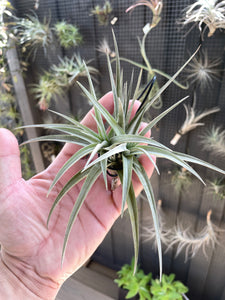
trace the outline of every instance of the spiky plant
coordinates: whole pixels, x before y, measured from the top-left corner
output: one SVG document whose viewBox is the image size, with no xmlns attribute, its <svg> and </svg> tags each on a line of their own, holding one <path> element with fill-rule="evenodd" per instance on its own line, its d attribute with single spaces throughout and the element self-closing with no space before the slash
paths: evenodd
<svg viewBox="0 0 225 300">
<path fill-rule="evenodd" d="M 199 121 L 209 115 L 220 111 L 219 107 L 215 107 L 208 109 L 205 110 L 201 112 L 197 112 L 195 108 L 195 106 L 196 102 L 194 100 L 193 106 L 188 106 L 184 104 L 184 106 L 186 113 L 186 117 L 184 122 L 178 131 L 174 136 L 170 142 L 172 145 L 176 145 L 182 136 L 200 126 L 202 126 L 205 124 Z"/>
<path fill-rule="evenodd" d="M 41 48 L 43 49 L 46 55 L 47 51 L 48 47 L 52 44 L 53 40 L 52 30 L 51 29 L 49 25 L 49 21 L 48 23 L 45 17 L 43 23 L 40 22 L 36 14 L 34 12 L 33 15 L 27 15 L 26 18 L 16 18 L 16 24 L 14 27 L 14 32 L 17 37 L 19 42 L 26 50 L 27 47 L 32 55 L 33 53 L 33 57 L 35 57 L 37 50 Z"/>
<path fill-rule="evenodd" d="M 216 178 L 216 179 L 209 181 L 208 188 L 209 193 L 213 195 L 215 197 L 213 198 L 219 199 L 221 200 L 225 198 L 225 179 L 223 178 Z"/>
<path fill-rule="evenodd" d="M 217 28 L 218 29 L 224 29 L 225 27 L 225 1 L 211 0 L 197 0 L 192 4 L 191 4 L 185 8 L 183 16 L 181 20 L 179 21 L 183 24 L 186 25 L 190 23 L 198 23 L 199 27 L 199 30 L 202 31 L 202 25 L 205 24 L 208 28 L 209 31 L 208 34 L 209 37 L 213 35 Z"/>
<path fill-rule="evenodd" d="M 179 167 L 175 169 L 171 172 L 172 174 L 171 183 L 172 183 L 174 187 L 176 192 L 179 193 L 188 188 L 190 185 L 192 181 L 192 178 L 190 173 L 184 168 L 181 168 Z"/>
<path fill-rule="evenodd" d="M 213 126 L 212 128 L 205 132 L 206 133 L 202 135 L 201 140 L 201 144 L 202 144 L 204 149 L 222 157 L 224 157 L 225 155 L 225 130 L 221 130 L 223 129 L 219 126 L 217 127 Z"/>
<path fill-rule="evenodd" d="M 39 83 L 31 85 L 31 90 L 33 94 L 34 92 L 35 97 L 38 101 L 38 105 L 41 110 L 46 110 L 49 106 L 52 99 L 53 98 L 57 95 L 62 95 L 64 91 L 61 85 L 59 85 L 56 79 L 51 73 L 47 72 L 45 72 L 45 74 L 40 77 L 39 82 Z"/>
<path fill-rule="evenodd" d="M 63 58 L 59 58 L 59 63 L 56 65 L 52 65 L 50 71 L 53 77 L 57 80 L 58 84 L 64 87 L 69 87 L 73 84 L 81 77 L 87 77 L 87 74 L 86 69 L 88 69 L 88 72 L 92 75 L 97 74 L 98 70 L 96 68 L 86 65 L 91 61 L 87 61 L 85 66 L 84 61 L 79 54 L 75 54 L 71 58 L 65 57 L 62 59 Z"/>
<path fill-rule="evenodd" d="M 91 12 L 94 15 L 96 15 L 98 20 L 99 24 L 104 26 L 108 25 L 109 21 L 110 14 L 111 14 L 113 9 L 112 8 L 110 1 L 106 0 L 103 6 L 97 5 L 94 8 Z"/>
<path fill-rule="evenodd" d="M 169 248 L 175 245 L 177 246 L 176 253 L 176 257 L 181 253 L 184 248 L 185 250 L 185 259 L 186 261 L 190 258 L 195 256 L 200 249 L 202 250 L 207 259 L 207 248 L 215 249 L 215 245 L 219 243 L 218 240 L 219 234 L 222 230 L 212 223 L 211 218 L 212 211 L 211 210 L 207 212 L 206 222 L 206 226 L 199 232 L 195 234 L 190 232 L 189 228 L 183 229 L 182 225 L 178 224 L 175 229 L 171 240 Z"/>
<path fill-rule="evenodd" d="M 59 40 L 61 46 L 67 49 L 73 46 L 77 46 L 81 44 L 82 40 L 82 36 L 79 31 L 79 30 L 75 25 L 67 23 L 68 22 L 62 21 L 60 22 L 59 22 L 54 25 L 54 29 Z"/>
<path fill-rule="evenodd" d="M 187 80 L 192 84 L 196 83 L 197 87 L 198 85 L 202 91 L 207 87 L 212 86 L 213 79 L 214 80 L 218 80 L 220 76 L 221 70 L 221 59 L 219 58 L 214 59 L 210 60 L 206 51 L 202 51 L 202 52 L 198 57 L 194 57 L 186 69 L 187 76 Z"/>
<path fill-rule="evenodd" d="M 123 214 L 127 202 L 128 210 L 130 217 L 134 243 L 135 263 L 135 267 L 137 265 L 139 245 L 138 213 L 136 200 L 132 183 L 132 174 L 135 173 L 142 184 L 148 200 L 150 207 L 156 232 L 156 237 L 159 256 L 160 274 L 162 274 L 162 255 L 159 225 L 155 200 L 152 187 L 146 172 L 139 160 L 139 156 L 145 154 L 154 165 L 152 155 L 160 158 L 166 158 L 185 168 L 202 181 L 200 177 L 187 162 L 196 163 L 210 168 L 224 174 L 224 171 L 208 163 L 186 154 L 174 152 L 162 144 L 153 139 L 145 136 L 148 131 L 168 113 L 183 101 L 186 97 L 176 103 L 152 120 L 144 129 L 140 130 L 141 123 L 145 112 L 149 109 L 159 96 L 170 84 L 183 69 L 189 61 L 160 89 L 154 97 L 147 101 L 146 100 L 155 80 L 150 81 L 145 90 L 139 98 L 143 100 L 134 117 L 130 118 L 132 108 L 137 97 L 135 91 L 133 97 L 131 97 L 131 89 L 133 85 L 133 79 L 127 90 L 127 83 L 123 84 L 123 77 L 120 68 L 120 63 L 118 49 L 115 37 L 113 34 L 114 39 L 116 56 L 116 71 L 115 80 L 113 73 L 109 57 L 107 56 L 108 66 L 114 101 L 114 112 L 112 116 L 98 101 L 95 91 L 88 69 L 86 70 L 90 87 L 90 92 L 79 83 L 80 88 L 87 96 L 94 107 L 95 114 L 94 119 L 97 125 L 97 132 L 64 115 L 56 112 L 71 124 L 49 124 L 31 125 L 31 127 L 42 127 L 58 130 L 61 134 L 38 137 L 27 142 L 42 141 L 56 141 L 79 144 L 83 147 L 71 157 L 57 173 L 50 187 L 49 192 L 53 189 L 64 173 L 83 157 L 89 156 L 85 167 L 71 178 L 62 188 L 55 200 L 49 213 L 48 223 L 56 207 L 70 189 L 83 179 L 85 179 L 70 215 L 65 235 L 62 251 L 62 263 L 63 261 L 68 240 L 72 227 L 76 219 L 80 209 L 88 193 L 98 177 L 102 174 L 104 179 L 106 189 L 108 189 L 107 178 L 107 172 L 111 175 L 119 177 L 122 187 L 122 204 L 121 213 Z M 141 80 L 140 75 L 136 88 L 137 91 Z M 103 117 L 108 127 L 103 125 Z"/>
</svg>

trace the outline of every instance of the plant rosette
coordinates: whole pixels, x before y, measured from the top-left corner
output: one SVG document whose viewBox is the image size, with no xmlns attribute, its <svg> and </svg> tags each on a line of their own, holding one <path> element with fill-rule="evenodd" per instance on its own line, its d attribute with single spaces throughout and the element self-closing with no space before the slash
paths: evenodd
<svg viewBox="0 0 225 300">
<path fill-rule="evenodd" d="M 133 98 L 131 92 L 133 85 L 133 74 L 129 86 L 123 83 L 123 76 L 120 67 L 120 60 L 116 40 L 113 32 L 116 57 L 116 71 L 115 80 L 109 56 L 107 54 L 107 61 L 114 101 L 114 113 L 112 116 L 98 101 L 88 68 L 86 70 L 90 87 L 90 91 L 78 82 L 80 87 L 89 100 L 93 105 L 95 114 L 93 117 L 97 126 L 97 133 L 71 118 L 56 112 L 70 124 L 46 124 L 32 125 L 29 127 L 42 127 L 59 131 L 61 134 L 50 135 L 39 137 L 25 142 L 44 141 L 56 141 L 68 143 L 74 143 L 83 147 L 71 157 L 68 160 L 56 175 L 50 187 L 49 192 L 50 193 L 64 173 L 73 166 L 76 162 L 85 157 L 89 156 L 85 167 L 71 178 L 62 188 L 58 194 L 50 211 L 47 223 L 48 224 L 54 210 L 67 192 L 79 182 L 84 179 L 84 182 L 74 205 L 69 218 L 62 249 L 62 263 L 64 258 L 66 248 L 71 230 L 81 207 L 88 193 L 98 177 L 102 174 L 104 179 L 106 189 L 108 189 L 108 173 L 112 176 L 117 176 L 122 185 L 122 216 L 127 203 L 133 235 L 135 260 L 134 267 L 134 273 L 137 265 L 139 246 L 139 228 L 137 203 L 132 183 L 132 174 L 136 174 L 142 184 L 148 200 L 150 207 L 156 232 L 156 239 L 159 256 L 160 274 L 160 279 L 162 274 L 162 255 L 159 224 L 153 190 L 150 181 L 146 172 L 139 160 L 139 156 L 145 154 L 159 171 L 152 157 L 169 159 L 193 174 L 201 181 L 203 181 L 197 173 L 188 163 L 195 163 L 207 167 L 224 174 L 224 171 L 208 163 L 186 154 L 173 151 L 164 145 L 158 142 L 151 137 L 146 137 L 146 135 L 163 117 L 187 98 L 186 97 L 177 102 L 154 118 L 144 129 L 141 129 L 141 125 L 144 115 L 163 92 L 174 80 L 195 55 L 195 52 L 188 60 L 157 92 L 150 100 L 148 96 L 154 83 L 154 77 L 149 83 L 138 98 L 137 95 L 140 85 L 142 72 L 140 72 Z M 131 118 L 132 109 L 136 100 L 134 99 L 143 100 L 134 116 L 135 117 Z M 106 126 L 102 123 L 104 118 Z"/>
</svg>

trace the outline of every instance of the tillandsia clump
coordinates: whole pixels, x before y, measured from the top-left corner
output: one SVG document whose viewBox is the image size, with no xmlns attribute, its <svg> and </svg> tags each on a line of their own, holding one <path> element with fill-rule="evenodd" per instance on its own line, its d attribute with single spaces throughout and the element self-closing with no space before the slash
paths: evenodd
<svg viewBox="0 0 225 300">
<path fill-rule="evenodd" d="M 87 69 L 89 74 L 93 75 L 98 73 L 97 69 L 91 66 L 87 66 L 78 54 L 70 58 L 66 57 L 62 58 L 59 58 L 59 64 L 55 65 L 52 65 L 49 71 L 44 73 L 40 78 L 38 84 L 32 84 L 31 90 L 35 95 L 35 97 L 38 101 L 38 105 L 41 110 L 45 110 L 48 109 L 52 99 L 56 99 L 56 96 L 60 96 L 64 94 L 66 90 L 72 86 L 80 77 L 87 77 Z"/>
<path fill-rule="evenodd" d="M 132 174 L 136 174 L 143 186 L 151 211 L 156 232 L 157 245 L 159 256 L 160 274 L 162 274 L 162 255 L 159 225 L 157 210 L 152 187 L 146 172 L 139 160 L 140 155 L 146 155 L 153 164 L 156 164 L 151 156 L 154 156 L 168 159 L 185 168 L 202 181 L 202 179 L 188 163 L 196 163 L 225 174 L 224 171 L 208 163 L 186 154 L 175 152 L 151 138 L 145 136 L 153 126 L 163 118 L 168 113 L 187 98 L 182 99 L 164 111 L 151 121 L 144 129 L 140 129 L 141 124 L 144 115 L 158 98 L 160 94 L 164 91 L 189 62 L 193 56 L 186 62 L 183 66 L 157 93 L 153 98 L 148 99 L 148 95 L 154 83 L 154 77 L 148 84 L 142 94 L 138 98 L 136 91 L 132 97 L 133 78 L 128 86 L 124 81 L 120 67 L 119 53 L 115 37 L 113 34 L 116 54 L 116 69 L 115 80 L 110 61 L 109 56 L 107 56 L 107 60 L 114 102 L 114 113 L 110 114 L 98 101 L 93 84 L 87 68 L 86 70 L 90 87 L 90 91 L 78 82 L 80 87 L 93 105 L 95 114 L 93 117 L 97 125 L 97 133 L 73 119 L 59 113 L 70 124 L 47 124 L 31 125 L 31 127 L 40 127 L 58 130 L 60 134 L 39 137 L 29 141 L 56 141 L 79 144 L 83 147 L 71 157 L 57 173 L 50 187 L 49 192 L 54 188 L 58 181 L 68 169 L 83 157 L 89 156 L 85 167 L 71 178 L 62 188 L 55 200 L 48 217 L 47 223 L 48 223 L 56 207 L 66 193 L 79 182 L 83 179 L 85 179 L 70 215 L 65 235 L 64 243 L 62 249 L 62 263 L 64 258 L 66 248 L 71 230 L 81 207 L 84 202 L 87 195 L 98 177 L 102 174 L 105 184 L 105 189 L 111 189 L 108 185 L 107 174 L 118 177 L 122 185 L 121 210 L 122 216 L 127 203 L 128 210 L 130 217 L 133 236 L 135 257 L 134 270 L 135 271 L 138 259 L 139 245 L 138 213 L 137 204 L 132 183 Z M 134 103 L 137 98 L 142 101 L 134 117 L 130 118 Z M 135 91 L 139 89 L 141 76 L 139 76 Z M 106 127 L 103 123 L 103 117 L 106 123 Z"/>
<path fill-rule="evenodd" d="M 171 171 L 172 176 L 171 181 L 171 182 L 175 189 L 175 190 L 178 194 L 183 191 L 187 189 L 190 185 L 192 181 L 192 177 L 190 173 L 184 168 L 183 167 L 179 167 Z"/>
<path fill-rule="evenodd" d="M 77 46 L 81 44 L 82 40 L 82 36 L 79 31 L 79 30 L 75 25 L 67 23 L 68 22 L 62 21 L 60 22 L 59 22 L 54 25 L 54 29 L 59 40 L 61 46 L 67 49 L 73 46 Z"/>
<path fill-rule="evenodd" d="M 204 126 L 204 123 L 200 122 L 200 120 L 201 120 L 207 116 L 220 111 L 220 109 L 219 107 L 215 107 L 208 109 L 205 110 L 201 112 L 196 111 L 195 107 L 196 103 L 196 101 L 194 101 L 193 106 L 188 106 L 184 104 L 185 111 L 186 113 L 186 117 L 184 122 L 178 131 L 175 135 L 170 142 L 172 145 L 176 145 L 182 136 L 200 126 Z"/>
<path fill-rule="evenodd" d="M 217 199 L 221 200 L 225 198 L 225 178 L 216 178 L 216 179 L 209 181 L 208 182 L 208 186 L 207 190 L 208 190 L 210 194 L 212 194 L 215 199 Z"/>
<path fill-rule="evenodd" d="M 225 130 L 223 130 L 220 126 L 216 127 L 217 126 L 212 126 L 212 128 L 208 130 L 202 135 L 201 139 L 201 143 L 206 151 L 210 151 L 211 152 L 215 155 L 219 155 L 220 157 L 224 157 L 225 155 Z"/>
<path fill-rule="evenodd" d="M 36 14 L 34 12 L 33 15 L 27 15 L 26 18 L 15 18 L 15 20 L 14 33 L 17 38 L 19 43 L 23 48 L 24 51 L 29 50 L 33 55 L 34 58 L 36 55 L 37 50 L 41 48 L 43 49 L 45 54 L 47 53 L 48 47 L 52 44 L 53 40 L 53 37 L 52 30 L 50 27 L 49 21 L 45 18 L 42 24 L 41 22 L 40 22 Z"/>
<path fill-rule="evenodd" d="M 219 244 L 218 240 L 219 234 L 222 230 L 212 223 L 211 218 L 212 212 L 211 210 L 207 212 L 206 221 L 206 225 L 199 233 L 193 234 L 188 228 L 184 229 L 179 223 L 174 230 L 174 232 L 170 242 L 169 249 L 175 245 L 177 246 L 176 253 L 176 257 L 180 254 L 183 249 L 185 249 L 185 259 L 186 261 L 190 258 L 195 256 L 200 249 L 202 250 L 205 257 L 207 258 L 207 247 L 214 249 L 216 244 Z"/>
<path fill-rule="evenodd" d="M 209 32 L 208 33 L 208 37 L 212 36 L 216 30 L 217 29 L 224 29 L 225 27 L 225 1 L 211 0 L 198 0 L 188 6 L 187 6 L 185 10 L 182 19 L 179 21 L 184 25 L 186 25 L 190 23 L 197 23 L 199 28 L 200 32 L 202 32 L 203 24 L 207 27 L 208 27 Z"/>
<path fill-rule="evenodd" d="M 191 85 L 192 84 L 196 84 L 196 86 L 199 86 L 201 91 L 205 90 L 205 88 L 213 86 L 212 85 L 213 80 L 217 80 L 220 78 L 221 72 L 221 62 L 222 62 L 220 58 L 217 58 L 210 60 L 206 51 L 201 51 L 201 52 L 198 56 L 194 57 L 186 69 L 187 77 L 187 81 L 189 81 Z"/>
<path fill-rule="evenodd" d="M 98 21 L 100 25 L 107 26 L 109 24 L 110 16 L 113 10 L 111 5 L 110 1 L 105 1 L 104 5 L 103 6 L 97 5 L 94 8 L 91 12 L 92 14 L 97 16 Z"/>
</svg>

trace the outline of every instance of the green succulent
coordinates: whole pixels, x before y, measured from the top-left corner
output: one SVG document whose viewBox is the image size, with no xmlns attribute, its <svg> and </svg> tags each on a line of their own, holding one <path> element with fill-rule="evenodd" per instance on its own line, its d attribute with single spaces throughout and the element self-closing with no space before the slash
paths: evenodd
<svg viewBox="0 0 225 300">
<path fill-rule="evenodd" d="M 62 21 L 55 24 L 54 29 L 59 39 L 60 45 L 65 48 L 69 48 L 73 46 L 78 46 L 82 41 L 82 37 L 77 27 L 64 21 Z"/>
<path fill-rule="evenodd" d="M 135 260 L 134 265 L 134 273 L 137 265 L 139 246 L 139 236 L 138 213 L 137 204 L 132 183 L 132 174 L 135 173 L 142 184 L 148 200 L 150 207 L 156 232 L 156 237 L 159 256 L 160 277 L 162 273 L 162 254 L 159 225 L 156 204 L 154 197 L 152 186 L 144 168 L 139 161 L 139 156 L 144 154 L 155 164 L 152 158 L 152 154 L 158 158 L 166 158 L 182 167 L 186 169 L 202 181 L 201 177 L 197 173 L 188 163 L 194 163 L 199 164 L 225 174 L 224 171 L 208 163 L 186 154 L 175 152 L 167 147 L 151 138 L 145 136 L 148 131 L 168 113 L 186 99 L 186 97 L 177 102 L 152 120 L 144 129 L 140 130 L 141 123 L 144 115 L 163 92 L 190 61 L 195 54 L 173 75 L 164 86 L 160 88 L 153 98 L 149 100 L 148 96 L 154 83 L 154 77 L 149 83 L 138 98 L 137 93 L 141 80 L 141 72 L 132 98 L 131 91 L 133 84 L 133 75 L 128 89 L 127 83 L 123 84 L 123 76 L 120 67 L 120 63 L 118 49 L 114 34 L 113 33 L 116 56 L 116 73 L 115 80 L 113 73 L 109 57 L 107 55 L 107 60 L 114 101 L 114 113 L 112 116 L 98 101 L 90 75 L 86 67 L 86 70 L 90 87 L 90 91 L 78 82 L 80 87 L 93 105 L 95 112 L 95 121 L 97 125 L 97 133 L 71 118 L 56 112 L 71 124 L 49 124 L 31 125 L 31 127 L 41 127 L 58 130 L 60 134 L 39 137 L 29 141 L 57 141 L 69 143 L 75 143 L 83 147 L 71 157 L 57 173 L 50 187 L 49 192 L 52 190 L 58 181 L 68 169 L 74 165 L 80 159 L 89 155 L 89 158 L 84 168 L 76 174 L 66 183 L 57 196 L 50 211 L 47 223 L 48 223 L 54 210 L 67 192 L 75 185 L 83 179 L 85 179 L 70 215 L 65 235 L 62 253 L 62 263 L 64 258 L 67 243 L 72 227 L 82 205 L 88 193 L 98 177 L 103 174 L 106 189 L 108 189 L 107 182 L 107 172 L 113 171 L 120 179 L 122 186 L 122 215 L 127 202 L 133 235 Z M 130 119 L 132 108 L 136 98 L 143 100 L 139 108 L 134 117 Z M 108 127 L 103 125 L 103 117 Z"/>
</svg>

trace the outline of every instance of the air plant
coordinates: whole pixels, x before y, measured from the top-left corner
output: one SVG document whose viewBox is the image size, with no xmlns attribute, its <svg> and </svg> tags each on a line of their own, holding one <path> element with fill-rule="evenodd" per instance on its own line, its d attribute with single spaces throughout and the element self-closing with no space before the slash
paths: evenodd
<svg viewBox="0 0 225 300">
<path fill-rule="evenodd" d="M 79 54 L 76 54 L 71 57 L 73 58 L 64 57 L 63 59 L 59 57 L 59 63 L 56 65 L 52 65 L 50 71 L 50 72 L 54 78 L 55 77 L 58 82 L 58 85 L 60 85 L 64 87 L 68 87 L 75 83 L 80 77 L 87 77 L 87 74 L 86 69 L 88 69 L 89 73 L 92 75 L 99 73 L 97 69 L 91 66 L 85 66 L 91 61 L 87 61 L 85 65 L 83 60 L 80 56 Z"/>
<path fill-rule="evenodd" d="M 116 55 L 114 51 L 112 51 L 109 45 L 107 40 L 104 38 L 99 45 L 97 49 L 100 52 L 106 55 L 108 55 L 112 58 L 115 58 Z"/>
<path fill-rule="evenodd" d="M 128 211 L 130 216 L 134 243 L 135 267 L 137 265 L 139 246 L 138 211 L 132 181 L 132 174 L 135 173 L 138 177 L 143 186 L 151 211 L 156 232 L 157 247 L 159 255 L 160 277 L 162 273 L 162 252 L 161 247 L 159 223 L 156 205 L 151 184 L 144 168 L 139 161 L 139 156 L 145 154 L 154 165 L 152 155 L 170 160 L 185 168 L 202 181 L 202 179 L 188 163 L 196 163 L 222 173 L 225 174 L 224 171 L 208 163 L 186 154 L 174 152 L 162 144 L 151 138 L 145 136 L 148 131 L 168 113 L 187 98 L 182 99 L 174 104 L 151 121 L 144 129 L 140 130 L 141 123 L 145 112 L 149 110 L 152 105 L 158 98 L 161 93 L 170 85 L 192 58 L 192 56 L 171 78 L 163 87 L 161 87 L 155 96 L 149 100 L 148 96 L 154 83 L 154 77 L 148 84 L 143 92 L 137 99 L 143 100 L 134 117 L 130 118 L 133 105 L 137 95 L 141 79 L 140 74 L 133 97 L 131 95 L 131 90 L 133 86 L 133 79 L 129 85 L 123 83 L 123 77 L 120 68 L 120 62 L 117 44 L 113 33 L 116 56 L 116 69 L 115 80 L 113 74 L 109 56 L 107 56 L 107 60 L 114 101 L 114 113 L 110 114 L 98 101 L 90 74 L 86 68 L 90 87 L 90 91 L 78 82 L 78 84 L 93 105 L 95 114 L 94 119 L 97 125 L 97 132 L 94 131 L 71 118 L 56 112 L 55 113 L 61 116 L 71 124 L 48 124 L 30 125 L 30 127 L 40 127 L 57 130 L 62 133 L 60 134 L 39 137 L 26 142 L 51 141 L 55 141 L 73 143 L 80 145 L 81 149 L 72 156 L 57 173 L 49 189 L 50 193 L 64 173 L 80 159 L 89 155 L 86 164 L 83 169 L 73 176 L 62 188 L 55 200 L 49 213 L 47 224 L 48 224 L 55 209 L 59 202 L 63 200 L 63 196 L 73 187 L 84 178 L 84 181 L 71 213 L 66 230 L 62 251 L 62 264 L 63 262 L 66 248 L 71 230 L 81 207 L 84 202 L 87 195 L 98 178 L 102 173 L 106 189 L 111 189 L 108 185 L 107 176 L 118 176 L 122 185 L 122 206 L 121 210 L 122 216 L 127 202 Z M 106 127 L 103 123 L 103 117 L 106 123 Z"/>
<path fill-rule="evenodd" d="M 49 106 L 52 99 L 53 98 L 58 95 L 62 95 L 64 92 L 63 88 L 60 84 L 59 86 L 58 83 L 56 79 L 51 73 L 45 71 L 44 75 L 40 76 L 39 83 L 35 84 L 32 84 L 31 92 L 35 95 L 35 97 L 38 101 L 38 105 L 41 110 L 47 110 Z"/>
<path fill-rule="evenodd" d="M 213 126 L 213 127 L 205 132 L 206 133 L 202 135 L 201 139 L 201 143 L 203 146 L 204 150 L 210 151 L 214 154 L 223 157 L 225 156 L 225 130 L 222 130 L 221 127 L 217 127 Z"/>
<path fill-rule="evenodd" d="M 100 5 L 96 5 L 92 11 L 91 12 L 92 14 L 97 16 L 98 21 L 100 25 L 107 26 L 109 22 L 110 14 L 111 14 L 113 9 L 112 8 L 110 1 L 105 1 L 104 5 L 101 7 Z"/>
<path fill-rule="evenodd" d="M 142 40 L 138 39 L 141 55 L 145 64 L 141 64 L 129 59 L 125 58 L 120 58 L 120 59 L 129 63 L 137 67 L 146 71 L 148 75 L 147 80 L 148 80 L 156 75 L 154 74 L 158 74 L 170 80 L 171 76 L 160 70 L 153 68 L 152 67 L 148 57 L 147 57 L 145 44 L 146 40 L 147 37 L 152 28 L 154 28 L 157 24 L 155 26 L 151 25 L 151 27 L 149 24 L 149 30 L 145 31 Z M 148 1 L 143 0 L 145 1 L 140 1 L 130 7 L 125 11 L 128 12 L 137 6 L 142 5 L 147 5 L 157 16 L 157 13 L 160 14 L 162 9 L 162 1 L 156 0 L 152 0 Z M 157 81 L 156 81 L 149 96 L 149 98 L 153 97 L 158 91 L 159 90 L 159 86 Z M 152 105 L 156 109 L 160 109 L 162 106 L 162 100 L 160 95 L 159 94 L 158 100 Z M 183 89 L 188 89 L 188 86 L 186 86 L 182 84 L 175 80 L 173 80 L 173 83 Z M 158 21 L 160 20 L 158 15 Z M 153 20 L 152 23 L 153 25 Z"/>
<path fill-rule="evenodd" d="M 218 239 L 219 232 L 223 231 L 211 222 L 211 217 L 212 211 L 210 210 L 207 214 L 206 220 L 207 224 L 200 232 L 195 234 L 195 235 L 190 232 L 188 228 L 184 229 L 181 225 L 178 224 L 175 229 L 169 248 L 177 244 L 176 255 L 177 257 L 184 248 L 185 250 L 185 262 L 190 258 L 194 257 L 201 248 L 202 251 L 207 259 L 207 248 L 214 249 L 216 244 L 219 244 Z"/>
<path fill-rule="evenodd" d="M 184 168 L 182 167 L 183 168 L 178 167 L 171 172 L 172 176 L 171 183 L 172 183 L 174 187 L 176 192 L 179 193 L 184 190 L 188 188 L 190 185 L 192 181 L 192 177 L 190 173 Z"/>
<path fill-rule="evenodd" d="M 162 210 L 162 200 L 158 200 L 157 205 L 157 210 L 159 225 L 159 232 L 161 241 L 163 245 L 168 245 L 168 244 L 170 240 L 169 238 L 171 233 L 171 230 L 167 228 L 164 219 L 164 214 Z M 149 225 L 143 227 L 143 232 L 142 236 L 144 240 L 144 242 L 154 241 L 154 248 L 157 249 L 157 245 L 156 241 L 157 241 L 156 237 L 157 233 L 155 230 L 154 226 L 151 222 Z"/>
<path fill-rule="evenodd" d="M 208 181 L 208 185 L 207 189 L 210 194 L 215 195 L 213 196 L 217 199 L 221 199 L 221 200 L 225 198 L 225 182 L 224 178 L 217 178 L 211 181 Z"/>
<path fill-rule="evenodd" d="M 49 25 L 49 21 L 48 23 L 45 17 L 43 23 L 41 23 L 36 15 L 36 14 L 32 15 L 27 15 L 26 18 L 16 18 L 16 24 L 14 27 L 14 32 L 18 39 L 19 43 L 23 46 L 25 50 L 28 48 L 35 58 L 37 50 L 41 48 L 43 49 L 45 54 L 47 54 L 47 50 L 50 45 L 51 45 L 53 41 L 53 37 L 52 30 Z"/>
<path fill-rule="evenodd" d="M 212 85 L 212 81 L 214 80 L 218 80 L 220 76 L 221 69 L 218 68 L 221 64 L 221 59 L 219 58 L 211 60 L 212 61 L 209 60 L 207 52 L 203 51 L 202 51 L 201 55 L 194 57 L 186 69 L 187 75 L 187 80 L 192 84 L 196 83 L 200 88 L 200 90 L 203 90 L 207 87 Z"/>
<path fill-rule="evenodd" d="M 138 6 L 142 6 L 143 5 L 149 7 L 152 12 L 153 15 L 151 23 L 148 23 L 144 28 L 146 29 L 143 29 L 146 35 L 146 33 L 147 33 L 159 23 L 161 19 L 161 14 L 163 6 L 163 1 L 161 0 L 140 0 L 136 2 L 136 4 L 131 5 L 126 11 L 126 13 L 131 11 Z"/>
<path fill-rule="evenodd" d="M 81 44 L 82 40 L 82 36 L 79 31 L 79 29 L 74 25 L 66 23 L 68 22 L 62 21 L 60 22 L 59 22 L 54 25 L 54 29 L 59 40 L 61 46 L 67 49 L 73 46 L 77 46 Z"/>
<path fill-rule="evenodd" d="M 211 0 L 198 0 L 188 6 L 187 6 L 185 10 L 182 18 L 180 21 L 181 24 L 186 25 L 190 23 L 198 23 L 198 25 L 200 32 L 202 32 L 203 24 L 207 26 L 209 31 L 208 33 L 208 37 L 211 37 L 217 29 L 224 29 L 225 27 L 225 1 Z"/>
<path fill-rule="evenodd" d="M 45 110 L 49 107 L 51 100 L 57 96 L 63 95 L 67 89 L 71 87 L 80 77 L 87 77 L 87 69 L 90 74 L 95 74 L 99 71 L 91 66 L 86 66 L 86 65 L 79 55 L 74 55 L 71 59 L 67 57 L 63 58 L 59 58 L 59 65 L 52 65 L 49 72 L 45 72 L 45 74 L 40 77 L 38 84 L 33 84 L 31 91 L 35 94 L 35 98 L 39 100 L 38 104 L 41 110 Z"/>
<path fill-rule="evenodd" d="M 195 107 L 196 101 L 194 100 L 193 106 L 188 106 L 184 104 L 184 106 L 186 113 L 186 118 L 184 122 L 178 131 L 169 143 L 175 146 L 182 136 L 194 129 L 200 126 L 204 126 L 204 123 L 198 121 L 209 115 L 220 111 L 221 110 L 217 107 L 211 108 L 212 109 L 207 109 L 202 112 L 197 112 L 195 109 Z"/>
</svg>

